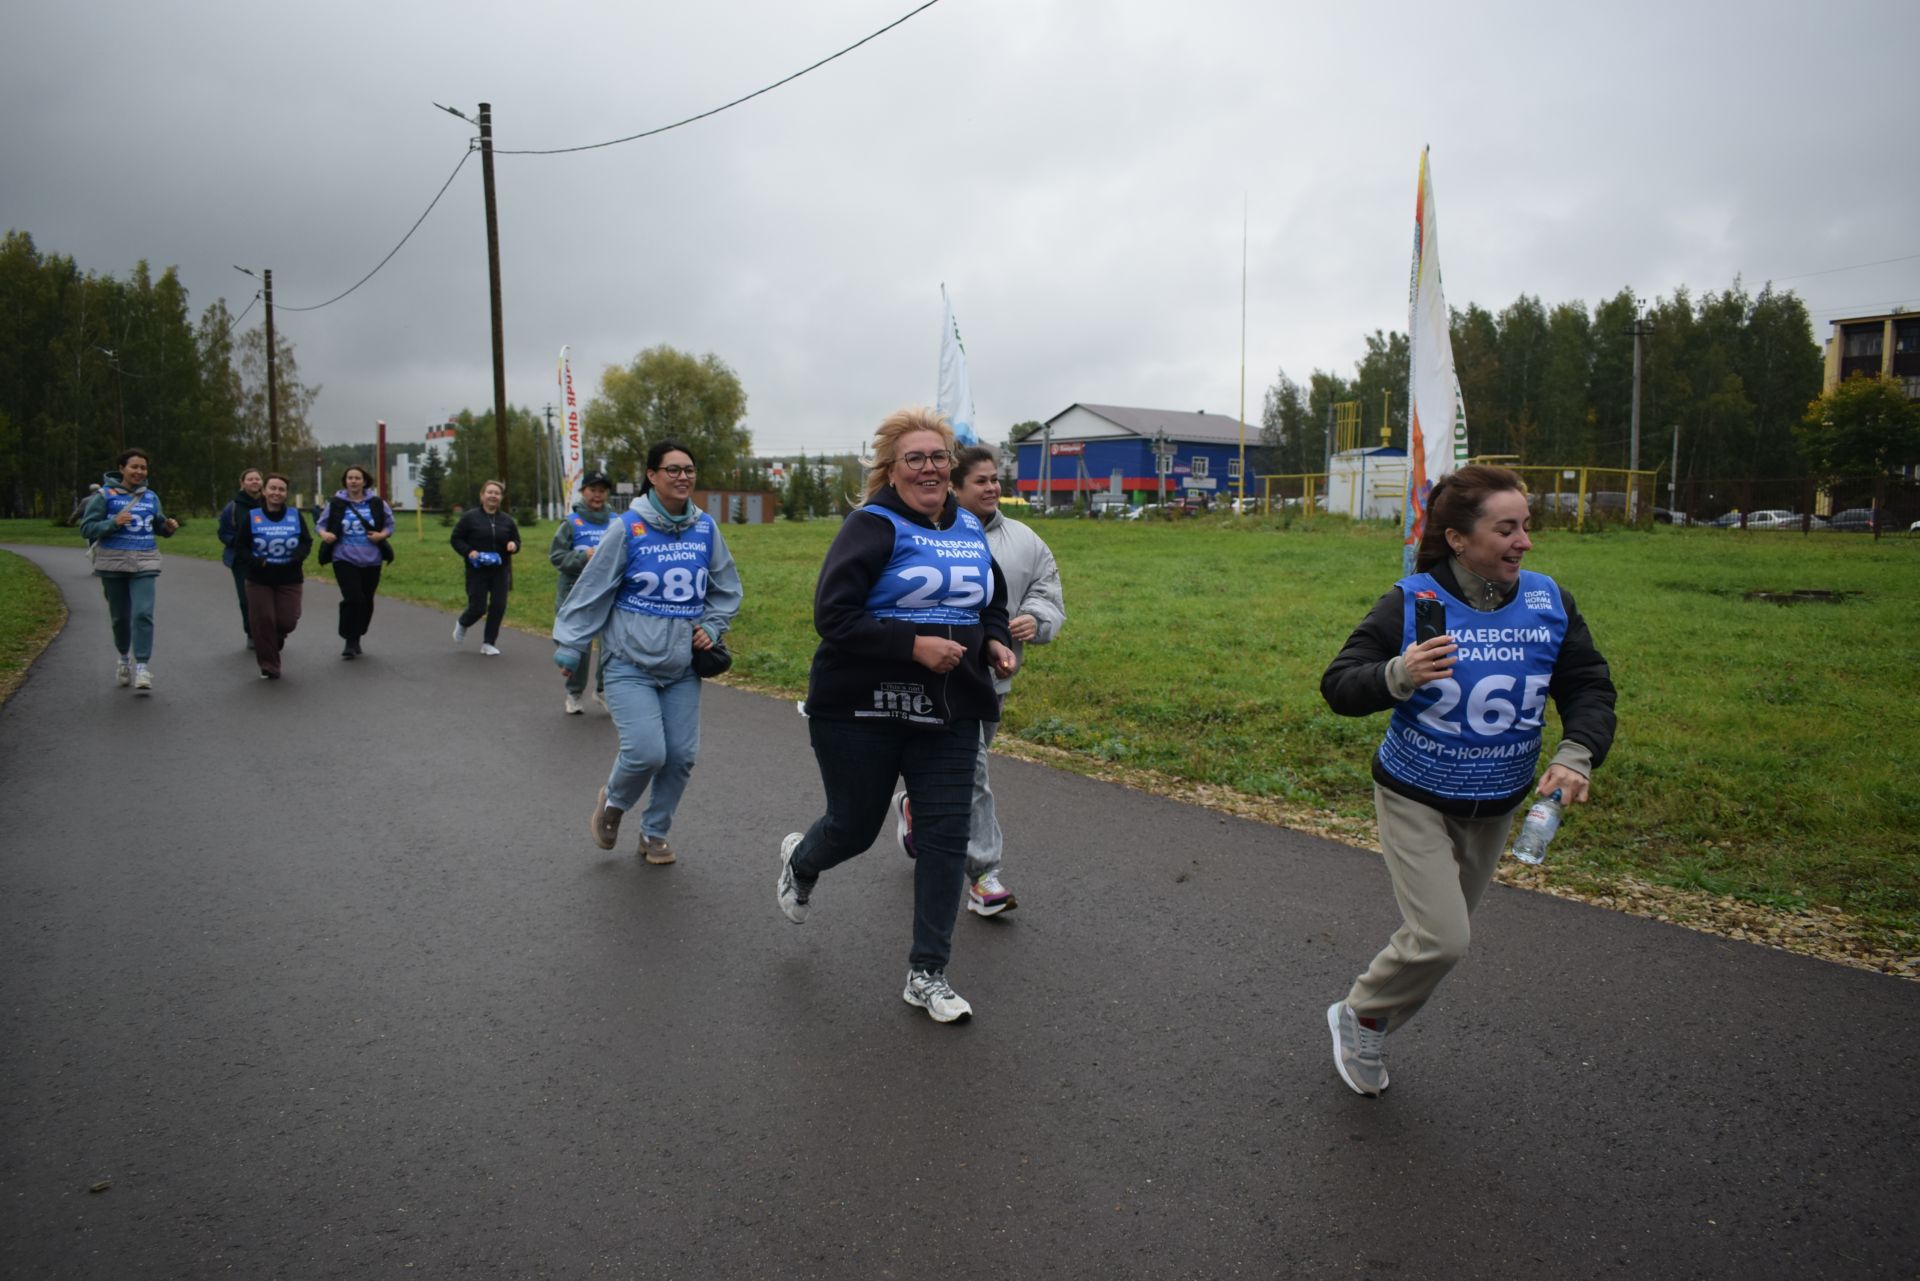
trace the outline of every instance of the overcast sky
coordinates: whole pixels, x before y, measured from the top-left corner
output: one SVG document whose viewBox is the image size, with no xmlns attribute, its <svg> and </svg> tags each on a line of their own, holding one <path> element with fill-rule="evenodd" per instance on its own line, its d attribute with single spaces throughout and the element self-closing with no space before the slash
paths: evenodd
<svg viewBox="0 0 1920 1281">
<path fill-rule="evenodd" d="M 1554 302 L 1777 282 L 1808 300 L 1821 341 L 1830 317 L 1920 306 L 1920 170 L 1911 153 L 1920 3 L 1868 0 L 1835 11 L 1801 3 L 1299 5 L 1258 0 L 944 0 L 860 49 L 750 103 L 651 139 L 568 156 L 498 156 L 508 400 L 538 408 L 554 400 L 557 349 L 570 342 L 580 382 L 656 343 L 720 356 L 741 376 L 760 453 L 850 449 L 894 406 L 934 401 L 944 281 L 965 336 L 982 434 L 1085 401 L 1228 413 L 1240 406 L 1242 199 L 1249 213 L 1245 412 L 1253 423 L 1277 371 L 1352 370 L 1367 331 L 1405 327 L 1417 158 L 1430 144 L 1448 302 L 1503 307 L 1524 290 Z M 431 106 L 493 104 L 497 148 L 551 148 L 601 141 L 674 121 L 765 86 L 905 15 L 920 0 L 579 0 L 566 4 L 74 0 L 9 8 L 0 60 L 0 222 L 101 274 L 177 264 L 196 314 L 221 295 L 238 311 L 256 288 L 231 265 L 273 268 L 279 305 L 321 303 L 352 284 L 391 249 L 452 172 L 477 130 Z M 379 417 L 397 440 L 492 397 L 481 167 L 476 154 L 408 245 L 357 293 L 316 313 L 277 312 L 306 382 L 323 387 L 313 417 L 323 443 L 369 439 Z"/>
</svg>

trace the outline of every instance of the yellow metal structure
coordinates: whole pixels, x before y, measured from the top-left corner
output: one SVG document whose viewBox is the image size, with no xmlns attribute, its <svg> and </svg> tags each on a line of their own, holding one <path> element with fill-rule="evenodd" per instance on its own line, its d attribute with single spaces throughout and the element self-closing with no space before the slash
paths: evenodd
<svg viewBox="0 0 1920 1281">
<path fill-rule="evenodd" d="M 1334 403 L 1336 452 L 1345 452 L 1359 447 L 1361 426 L 1360 417 L 1360 402 L 1356 400 Z"/>
</svg>

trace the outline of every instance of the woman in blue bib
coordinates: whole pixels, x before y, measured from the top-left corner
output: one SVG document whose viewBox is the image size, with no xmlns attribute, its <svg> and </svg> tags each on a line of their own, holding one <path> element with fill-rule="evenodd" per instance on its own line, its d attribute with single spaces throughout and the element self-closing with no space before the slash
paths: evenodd
<svg viewBox="0 0 1920 1281">
<path fill-rule="evenodd" d="M 887 417 L 875 435 L 863 506 L 846 517 L 826 556 L 815 591 L 814 622 L 821 639 L 812 662 L 805 711 L 826 800 L 826 811 L 805 833 L 791 832 L 782 843 L 776 901 L 791 922 L 804 923 L 819 875 L 868 849 L 892 808 L 895 778 L 903 779 L 914 820 L 914 908 L 905 999 L 943 1023 L 971 1015 L 971 1005 L 955 993 L 945 976 L 953 927 L 963 894 L 980 720 L 999 715 L 993 676 L 1010 677 L 1016 667 L 1002 581 L 979 520 L 959 505 L 949 485 L 956 444 L 948 423 L 931 409 L 903 409 Z"/>
<path fill-rule="evenodd" d="M 699 743 L 700 678 L 692 667 L 695 651 L 711 651 L 728 630 L 742 599 L 740 579 L 717 522 L 691 502 L 697 465 L 684 445 L 666 439 L 648 450 L 643 488 L 626 512 L 608 525 L 570 591 L 558 607 L 554 627 L 555 661 L 572 680 L 596 636 L 601 644 L 604 697 L 619 736 L 619 751 L 590 819 L 589 835 L 601 849 L 613 849 L 623 817 L 645 797 L 638 851 L 649 864 L 671 864 L 678 857 L 666 839 L 695 762 Z"/>
<path fill-rule="evenodd" d="M 383 567 L 394 557 L 390 539 L 395 527 L 392 512 L 372 488 L 368 471 L 358 465 L 349 465 L 342 473 L 341 486 L 315 522 L 318 535 L 327 547 L 321 559 L 332 566 L 341 595 L 338 616 L 338 632 L 343 642 L 342 658 L 352 660 L 362 656 L 361 639 L 369 629 Z"/>
<path fill-rule="evenodd" d="M 237 564 L 242 566 L 247 584 L 249 616 L 260 679 L 281 679 L 284 641 L 296 628 L 302 614 L 304 573 L 302 567 L 312 548 L 312 533 L 302 512 L 288 503 L 290 484 L 286 477 L 273 472 L 265 477 L 261 505 L 245 514 L 245 523 L 233 546 Z"/>
<path fill-rule="evenodd" d="M 118 657 L 115 682 L 122 688 L 131 684 L 138 695 L 151 691 L 153 681 L 149 666 L 153 645 L 155 596 L 161 559 L 156 538 L 172 536 L 179 524 L 164 515 L 158 495 L 147 486 L 150 461 L 144 450 L 128 449 L 115 459 L 115 470 L 103 474 L 101 488 L 91 496 L 82 512 L 79 528 L 92 546 L 94 571 L 108 603 L 113 639 Z"/>
<path fill-rule="evenodd" d="M 1570 595 L 1554 579 L 1520 568 L 1530 544 L 1528 495 L 1518 474 L 1507 468 L 1474 464 L 1446 475 L 1431 491 L 1425 532 L 1416 556 L 1416 571 L 1382 597 L 1323 674 L 1321 693 L 1334 712 L 1357 717 L 1391 710 L 1390 724 L 1372 765 L 1379 837 L 1404 923 L 1327 1015 L 1338 1074 L 1358 1094 L 1379 1096 L 1388 1086 L 1384 1038 L 1414 1016 L 1468 949 L 1471 916 L 1494 873 L 1516 811 L 1531 793 L 1560 792 L 1567 803 L 1588 800 L 1590 774 L 1606 758 L 1615 730 L 1615 689 L 1608 669 Z M 1552 697 L 1564 734 L 1536 785 L 1546 701 Z M 1445 625 L 1421 640 L 1417 618 L 1426 612 Z"/>
</svg>

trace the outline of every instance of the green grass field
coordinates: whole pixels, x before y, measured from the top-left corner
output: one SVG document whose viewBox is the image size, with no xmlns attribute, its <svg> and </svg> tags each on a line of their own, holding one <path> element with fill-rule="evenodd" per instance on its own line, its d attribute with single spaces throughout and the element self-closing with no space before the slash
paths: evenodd
<svg viewBox="0 0 1920 1281">
<path fill-rule="evenodd" d="M 0 552 L 0 705 L 16 690 L 33 660 L 65 621 L 67 611 L 58 590 L 36 566 L 11 553 Z"/>
<path fill-rule="evenodd" d="M 1767 905 L 1838 907 L 1890 939 L 1920 931 L 1920 726 L 1912 670 L 1920 620 L 1920 539 L 1666 529 L 1539 536 L 1529 566 L 1557 577 L 1576 597 L 1621 688 L 1619 738 L 1595 785 L 1596 802 L 1572 815 L 1550 858 L 1556 874 L 1605 881 L 1618 872 Z M 1069 620 L 1060 643 L 1028 650 L 1029 667 L 1008 703 L 1003 732 L 1100 761 L 1141 767 L 1295 806 L 1362 818 L 1371 813 L 1368 761 L 1386 720 L 1333 717 L 1317 694 L 1320 672 L 1368 608 L 1398 575 L 1398 534 L 1323 518 L 1310 528 L 1265 521 L 1041 522 L 1065 576 Z M 814 641 L 809 617 L 813 579 L 836 522 L 726 528 L 748 595 L 731 641 L 741 676 L 778 690 L 802 691 Z M 403 519 L 382 592 L 456 610 L 462 600 L 461 571 L 440 526 L 428 521 L 423 545 Z M 543 555 L 553 525 L 528 533 L 534 555 L 519 558 L 510 622 L 539 632 L 550 624 L 553 574 Z M 73 534 L 36 522 L 0 522 L 0 541 L 70 542 Z M 1841 603 L 1783 605 L 1747 600 L 1748 591 L 1851 592 Z M 217 556 L 212 520 L 196 520 L 167 551 Z"/>
</svg>

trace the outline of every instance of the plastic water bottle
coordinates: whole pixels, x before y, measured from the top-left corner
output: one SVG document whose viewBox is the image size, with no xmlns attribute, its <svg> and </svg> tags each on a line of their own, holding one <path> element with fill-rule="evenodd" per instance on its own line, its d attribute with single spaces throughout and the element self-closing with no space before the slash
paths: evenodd
<svg viewBox="0 0 1920 1281">
<path fill-rule="evenodd" d="M 1512 845 L 1512 853 L 1518 860 L 1531 865 L 1538 865 L 1543 861 L 1547 848 L 1557 831 L 1562 817 L 1561 789 L 1556 789 L 1547 797 L 1537 800 L 1529 807 L 1519 834 Z"/>
</svg>

